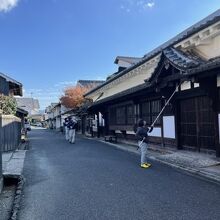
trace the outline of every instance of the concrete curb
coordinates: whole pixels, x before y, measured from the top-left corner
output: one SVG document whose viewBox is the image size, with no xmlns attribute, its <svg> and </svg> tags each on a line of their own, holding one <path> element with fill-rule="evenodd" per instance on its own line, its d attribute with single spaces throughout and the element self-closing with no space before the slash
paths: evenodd
<svg viewBox="0 0 220 220">
<path fill-rule="evenodd" d="M 20 207 L 21 200 L 23 187 L 25 182 L 25 178 L 24 180 L 23 176 L 20 176 L 18 179 L 18 185 L 16 190 L 15 197 L 13 204 L 10 220 L 16 220 L 18 216 L 18 214 Z"/>
<path fill-rule="evenodd" d="M 182 166 L 172 163 L 166 161 L 155 157 L 153 156 L 148 156 L 149 159 L 153 160 L 168 166 L 178 170 L 180 170 L 188 174 L 192 174 L 194 176 L 199 177 L 201 178 L 220 185 L 220 176 L 215 175 L 207 172 L 192 168 L 184 166 Z M 140 155 L 139 151 L 135 151 L 134 149 L 127 149 L 117 144 L 106 142 L 102 140 L 86 137 L 84 138 L 88 139 L 101 142 L 108 145 L 112 146 L 120 150 L 136 154 L 136 155 Z M 151 149 L 150 149 L 151 151 L 153 150 Z"/>
<path fill-rule="evenodd" d="M 16 192 L 15 191 L 14 201 L 12 207 L 11 215 L 10 220 L 16 220 L 19 211 L 22 194 L 22 192 L 25 180 L 23 176 L 24 162 L 25 162 L 26 154 L 27 150 L 17 150 L 12 153 L 12 154 L 6 165 L 5 170 L 3 170 L 3 177 L 6 178 L 15 179 L 17 183 Z"/>
</svg>

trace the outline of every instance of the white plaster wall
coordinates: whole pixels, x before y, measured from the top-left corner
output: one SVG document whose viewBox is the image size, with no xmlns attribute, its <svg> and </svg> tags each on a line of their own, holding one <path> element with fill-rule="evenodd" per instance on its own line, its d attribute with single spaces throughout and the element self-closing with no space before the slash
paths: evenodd
<svg viewBox="0 0 220 220">
<path fill-rule="evenodd" d="M 57 117 L 56 120 L 56 129 L 59 129 L 61 126 L 60 121 L 60 117 Z"/>
<path fill-rule="evenodd" d="M 174 116 L 163 116 L 163 120 L 164 136 L 166 138 L 171 138 L 175 139 L 175 120 Z"/>
<path fill-rule="evenodd" d="M 133 131 L 126 131 L 127 134 L 134 135 L 136 133 Z"/>
<path fill-rule="evenodd" d="M 196 47 L 197 51 L 207 59 L 209 59 L 220 56 L 220 35 L 217 36 L 211 39 L 208 39 L 206 43 L 204 41 L 204 44 L 199 45 Z"/>
<path fill-rule="evenodd" d="M 187 81 L 186 81 L 182 83 L 180 88 L 182 92 L 183 91 L 186 90 L 191 89 L 191 83 Z"/>
<path fill-rule="evenodd" d="M 120 60 L 119 59 L 118 66 L 123 67 L 130 67 L 132 65 L 130 63 Z"/>
<path fill-rule="evenodd" d="M 161 137 L 162 136 L 161 129 L 162 128 L 157 127 L 156 126 L 150 134 L 149 132 L 149 136 L 157 137 Z"/>
<path fill-rule="evenodd" d="M 198 83 L 194 83 L 194 88 L 196 88 L 200 86 L 200 84 Z"/>
<path fill-rule="evenodd" d="M 142 70 L 139 74 L 133 77 L 129 78 L 125 78 L 124 81 L 120 82 L 120 83 L 115 85 L 111 88 L 104 90 L 104 94 L 97 100 L 99 100 L 103 99 L 118 93 L 126 90 L 133 87 L 140 85 L 144 83 L 144 80 L 149 79 L 152 74 L 154 70 L 154 68 L 153 68 L 146 70 Z M 98 98 L 101 92 L 98 93 L 92 96 L 87 96 L 90 97 L 94 100 L 92 101 L 94 101 Z"/>
<path fill-rule="evenodd" d="M 105 126 L 105 123 L 101 113 L 99 111 L 99 126 Z"/>
<path fill-rule="evenodd" d="M 217 79 L 217 87 L 220 87 L 220 74 L 218 74 Z"/>
<path fill-rule="evenodd" d="M 218 114 L 218 118 L 219 130 L 219 144 L 220 142 L 220 114 Z"/>
</svg>

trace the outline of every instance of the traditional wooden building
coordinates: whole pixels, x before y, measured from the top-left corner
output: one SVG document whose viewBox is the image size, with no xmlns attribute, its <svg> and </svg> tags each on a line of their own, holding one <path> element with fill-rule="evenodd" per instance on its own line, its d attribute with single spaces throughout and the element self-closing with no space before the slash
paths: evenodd
<svg viewBox="0 0 220 220">
<path fill-rule="evenodd" d="M 11 142 L 15 143 L 16 140 L 18 140 L 18 142 L 21 135 L 21 130 L 16 128 L 20 128 L 19 124 L 17 122 L 10 131 L 14 131 L 12 134 L 8 132 L 8 130 L 5 128 L 4 130 L 4 127 L 8 127 L 10 126 L 4 126 L 4 120 L 3 118 L 1 108 L 0 110 L 0 193 L 1 193 L 3 185 L 2 166 L 2 151 L 6 150 L 4 149 L 11 146 Z M 7 96 L 11 95 L 12 96 L 22 96 L 22 84 L 13 79 L 6 75 L 2 73 L 0 73 L 0 94 L 6 95 Z M 17 113 L 21 118 L 22 119 L 25 113 L 23 110 L 19 109 L 18 108 Z M 5 141 L 6 138 L 4 137 L 10 137 L 8 136 L 12 135 L 12 139 L 11 137 L 9 142 Z M 13 116 L 12 116 L 15 121 L 17 119 Z"/>
<path fill-rule="evenodd" d="M 22 96 L 22 84 L 19 82 L 0 72 L 0 94 L 9 95 L 18 96 Z"/>
<path fill-rule="evenodd" d="M 83 104 L 79 107 L 71 108 L 73 109 L 69 109 L 62 115 L 64 116 L 63 119 L 67 116 L 74 116 L 77 118 L 78 124 L 78 130 L 77 128 L 78 133 L 86 134 L 90 135 L 91 133 L 91 129 L 90 129 L 92 122 L 90 119 L 90 117 L 87 113 L 86 111 L 88 106 L 90 102 L 90 100 L 84 100 Z M 105 82 L 102 80 L 78 80 L 76 86 L 81 87 L 87 89 L 93 89 L 103 84 Z"/>
<path fill-rule="evenodd" d="M 137 122 L 138 118 L 144 118 L 149 126 L 154 121 L 164 104 L 176 89 L 176 92 L 170 103 L 156 123 L 153 131 L 150 135 L 150 141 L 152 142 L 175 147 L 179 149 L 186 148 L 201 151 L 206 151 L 215 152 L 217 156 L 220 156 L 220 67 L 220 9 L 214 13 L 184 31 L 144 56 L 142 59 L 111 76 L 103 84 L 87 93 L 85 97 L 93 100 L 93 103 L 89 110 L 96 115 L 97 123 L 97 135 L 101 135 L 99 131 L 104 129 L 104 135 L 112 133 L 124 139 L 134 139 L 133 125 Z M 104 126 L 100 128 L 99 124 L 100 114 L 104 121 Z"/>
</svg>

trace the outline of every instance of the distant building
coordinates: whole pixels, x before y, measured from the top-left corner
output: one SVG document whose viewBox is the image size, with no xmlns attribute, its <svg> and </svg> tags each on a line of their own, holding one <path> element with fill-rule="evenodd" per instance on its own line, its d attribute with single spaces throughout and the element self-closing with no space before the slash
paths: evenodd
<svg viewBox="0 0 220 220">
<path fill-rule="evenodd" d="M 61 118 L 61 112 L 59 111 L 61 111 L 60 107 L 61 109 L 61 104 L 59 103 L 51 103 L 47 108 L 46 106 L 44 117 L 47 127 L 51 129 L 60 129 L 61 121 L 60 116 Z"/>
<path fill-rule="evenodd" d="M 29 114 L 29 116 L 36 115 L 40 114 L 39 109 L 40 111 L 40 107 L 38 99 L 30 98 L 22 98 L 24 97 L 20 98 L 21 97 L 17 98 L 16 99 L 18 107 L 23 109 L 27 111 Z"/>
</svg>

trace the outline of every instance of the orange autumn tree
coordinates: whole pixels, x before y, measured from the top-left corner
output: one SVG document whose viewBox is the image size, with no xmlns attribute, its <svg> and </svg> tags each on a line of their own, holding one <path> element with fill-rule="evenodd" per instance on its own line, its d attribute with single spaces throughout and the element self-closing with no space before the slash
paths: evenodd
<svg viewBox="0 0 220 220">
<path fill-rule="evenodd" d="M 64 91 L 64 95 L 60 98 L 61 104 L 68 108 L 76 108 L 81 106 L 85 101 L 85 99 L 83 95 L 91 89 L 90 87 L 84 87 L 77 85 L 75 86 L 66 88 Z"/>
</svg>

